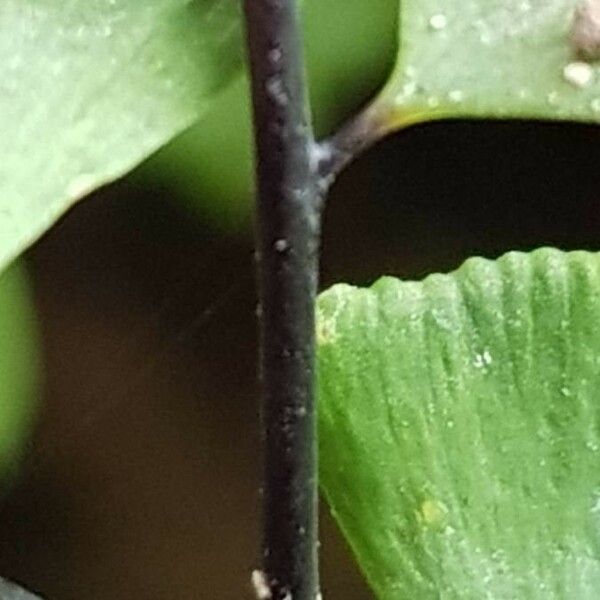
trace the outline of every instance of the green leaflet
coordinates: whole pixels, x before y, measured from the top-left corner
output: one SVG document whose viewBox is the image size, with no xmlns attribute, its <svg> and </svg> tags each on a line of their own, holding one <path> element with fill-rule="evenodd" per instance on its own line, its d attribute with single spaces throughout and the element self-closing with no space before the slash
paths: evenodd
<svg viewBox="0 0 600 600">
<path fill-rule="evenodd" d="M 577 0 L 405 0 L 400 3 L 400 45 L 396 68 L 381 98 L 388 111 L 388 126 L 393 128 L 412 122 L 445 117 L 511 117 L 565 119 L 600 123 L 600 63 L 583 63 L 574 67 L 572 63 L 580 61 L 570 41 L 572 23 Z"/>
<path fill-rule="evenodd" d="M 339 284 L 320 296 L 318 313 L 321 477 L 324 492 L 378 598 L 386 600 L 597 599 L 600 582 L 600 254 L 542 249 L 529 254 L 509 253 L 496 261 L 473 258 L 451 275 L 433 275 L 420 282 L 403 282 L 385 277 L 368 290 Z"/>
<path fill-rule="evenodd" d="M 68 0 L 3 0 L 0 4 L 0 200 L 0 270 L 47 229 L 72 204 L 98 186 L 120 176 L 190 124 L 206 109 L 209 100 L 239 66 L 241 49 L 239 3 L 228 0 Z"/>
</svg>

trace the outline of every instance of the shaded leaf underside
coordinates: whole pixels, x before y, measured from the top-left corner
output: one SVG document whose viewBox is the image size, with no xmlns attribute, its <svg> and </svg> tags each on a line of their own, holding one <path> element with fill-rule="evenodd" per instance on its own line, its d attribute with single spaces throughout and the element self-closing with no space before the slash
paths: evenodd
<svg viewBox="0 0 600 600">
<path fill-rule="evenodd" d="M 386 277 L 367 290 L 339 284 L 321 296 L 318 312 L 321 472 L 323 490 L 370 583 L 381 599 L 506 599 L 597 598 L 600 579 L 600 255 L 544 249 L 531 254 L 509 253 L 496 262 L 473 258 L 451 275 L 433 275 L 421 282 L 403 282 Z"/>
</svg>

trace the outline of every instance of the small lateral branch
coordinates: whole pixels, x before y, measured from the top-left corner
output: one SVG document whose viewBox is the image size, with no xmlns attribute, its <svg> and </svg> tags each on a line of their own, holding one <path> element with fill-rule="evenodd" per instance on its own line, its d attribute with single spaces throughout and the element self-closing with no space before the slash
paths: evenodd
<svg viewBox="0 0 600 600">
<path fill-rule="evenodd" d="M 344 124 L 332 135 L 316 144 L 314 156 L 321 189 L 324 195 L 331 186 L 337 177 L 348 164 L 390 132 L 392 121 L 389 116 L 389 107 L 379 96 L 361 112 Z"/>
</svg>

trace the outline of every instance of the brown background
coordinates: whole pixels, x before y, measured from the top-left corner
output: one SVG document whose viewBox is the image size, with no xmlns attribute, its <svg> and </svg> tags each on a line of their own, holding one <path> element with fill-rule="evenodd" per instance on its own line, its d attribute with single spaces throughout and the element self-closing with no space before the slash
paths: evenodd
<svg viewBox="0 0 600 600">
<path fill-rule="evenodd" d="M 24 474 L 0 510 L 0 571 L 55 600 L 230 600 L 251 597 L 247 580 L 257 558 L 259 453 L 257 429 L 255 305 L 250 229 L 237 235 L 220 234 L 185 213 L 170 190 L 141 188 L 125 181 L 100 192 L 77 207 L 28 254 L 43 333 L 46 378 L 43 409 Z M 355 164 L 335 188 L 326 217 L 324 237 L 323 286 L 340 280 L 367 284 L 383 273 L 411 277 L 453 268 L 473 253 L 493 257 L 509 249 L 526 249 L 547 244 L 567 248 L 600 248 L 600 153 L 597 129 L 572 126 L 511 124 L 451 123 L 418 128 L 385 142 Z M 323 510 L 323 587 L 329 600 L 355 600 L 371 598 L 340 537 Z"/>
</svg>

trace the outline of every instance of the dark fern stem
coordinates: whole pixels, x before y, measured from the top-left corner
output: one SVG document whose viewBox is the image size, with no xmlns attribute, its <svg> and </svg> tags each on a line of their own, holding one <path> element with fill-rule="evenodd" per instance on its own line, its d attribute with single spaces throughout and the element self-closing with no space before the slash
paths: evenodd
<svg viewBox="0 0 600 600">
<path fill-rule="evenodd" d="M 383 134 L 377 110 L 369 107 L 330 138 L 320 143 L 314 141 L 307 98 L 298 8 L 295 0 L 245 0 L 245 8 L 254 115 L 257 186 L 257 216 L 256 235 L 260 316 L 262 416 L 264 459 L 262 568 L 253 573 L 252 579 L 258 600 L 316 600 L 320 598 L 318 568 L 317 456 L 315 382 L 315 304 L 318 281 L 318 265 L 322 202 L 335 177 L 351 159 Z"/>
<path fill-rule="evenodd" d="M 315 600 L 319 595 L 317 544 L 318 535 L 317 500 L 317 455 L 315 409 L 315 302 L 317 287 L 320 226 L 320 195 L 311 159 L 314 143 L 306 96 L 302 45 L 297 7 L 293 0 L 246 0 L 245 9 L 253 96 L 258 194 L 257 201 L 257 247 L 260 308 L 262 412 L 264 444 L 263 531 L 263 567 L 252 576 L 258 599 L 289 600 Z"/>
</svg>

